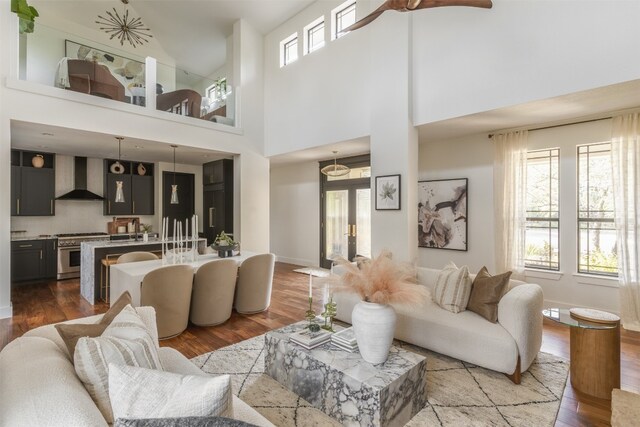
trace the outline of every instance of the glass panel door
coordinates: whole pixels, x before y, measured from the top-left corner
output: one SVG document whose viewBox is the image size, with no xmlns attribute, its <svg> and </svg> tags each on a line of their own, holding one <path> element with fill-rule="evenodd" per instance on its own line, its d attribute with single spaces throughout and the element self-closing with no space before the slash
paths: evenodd
<svg viewBox="0 0 640 427">
<path fill-rule="evenodd" d="M 327 191 L 325 196 L 326 204 L 325 210 L 326 214 L 325 222 L 326 226 L 325 228 L 326 232 L 325 237 L 326 244 L 325 249 L 326 258 L 331 259 L 339 257 L 348 258 L 349 254 L 349 190 L 338 190 L 336 191 Z"/>
<path fill-rule="evenodd" d="M 371 192 L 369 188 L 365 189 L 356 189 L 356 219 L 355 236 L 356 240 L 355 245 L 355 254 L 371 258 Z"/>
</svg>

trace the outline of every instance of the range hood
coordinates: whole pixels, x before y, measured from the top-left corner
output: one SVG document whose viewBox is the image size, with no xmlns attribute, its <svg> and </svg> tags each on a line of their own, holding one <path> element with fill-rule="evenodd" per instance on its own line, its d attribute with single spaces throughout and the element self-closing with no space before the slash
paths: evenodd
<svg viewBox="0 0 640 427">
<path fill-rule="evenodd" d="M 100 201 L 105 199 L 103 197 L 87 190 L 87 157 L 74 157 L 74 189 L 71 191 L 63 195 L 56 198 L 56 200 L 93 200 Z"/>
</svg>

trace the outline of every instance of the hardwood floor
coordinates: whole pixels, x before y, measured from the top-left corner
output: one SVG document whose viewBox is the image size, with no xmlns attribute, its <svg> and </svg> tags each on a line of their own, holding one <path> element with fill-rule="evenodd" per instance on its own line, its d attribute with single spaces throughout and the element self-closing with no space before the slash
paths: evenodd
<svg viewBox="0 0 640 427">
<path fill-rule="evenodd" d="M 190 358 L 264 333 L 272 329 L 287 325 L 303 319 L 308 303 L 307 294 L 308 276 L 292 272 L 298 266 L 276 263 L 271 306 L 268 311 L 253 315 L 241 315 L 234 312 L 230 320 L 223 325 L 212 327 L 201 327 L 191 326 L 179 337 L 162 341 L 161 345 L 175 348 Z M 12 291 L 14 318 L 0 320 L 0 350 L 8 343 L 31 329 L 43 325 L 105 312 L 109 306 L 103 303 L 92 306 L 79 296 L 79 280 L 67 280 L 17 286 Z M 568 380 L 556 422 L 558 427 L 609 426 L 610 413 L 610 402 L 577 394 Z M 640 392 L 640 334 L 623 330 L 621 337 L 621 380 L 623 389 Z M 542 350 L 568 359 L 570 353 L 568 328 L 545 319 Z M 316 289 L 314 293 L 315 309 L 320 313 L 321 289 Z"/>
</svg>

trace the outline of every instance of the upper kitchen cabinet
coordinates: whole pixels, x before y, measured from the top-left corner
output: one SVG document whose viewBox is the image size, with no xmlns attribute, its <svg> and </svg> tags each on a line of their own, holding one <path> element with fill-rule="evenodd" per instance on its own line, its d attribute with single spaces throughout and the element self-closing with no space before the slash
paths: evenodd
<svg viewBox="0 0 640 427">
<path fill-rule="evenodd" d="M 232 181 L 233 179 L 233 159 L 224 159 L 221 160 L 210 162 L 203 165 L 203 184 L 204 186 Z"/>
<path fill-rule="evenodd" d="M 43 153 L 26 151 L 12 150 L 11 157 L 11 213 L 15 216 L 55 216 L 55 155 L 51 153 Z"/>
<path fill-rule="evenodd" d="M 154 215 L 155 200 L 154 195 L 154 165 L 150 163 L 131 161 L 119 161 L 106 159 L 104 162 L 104 190 L 105 198 L 103 212 L 106 215 Z M 117 187 L 117 182 L 122 182 L 124 202 L 115 202 Z"/>
</svg>

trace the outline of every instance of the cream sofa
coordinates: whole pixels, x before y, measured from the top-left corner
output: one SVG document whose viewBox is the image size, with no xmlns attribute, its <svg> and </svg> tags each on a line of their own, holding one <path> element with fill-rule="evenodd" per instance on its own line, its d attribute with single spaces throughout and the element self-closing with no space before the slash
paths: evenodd
<svg viewBox="0 0 640 427">
<path fill-rule="evenodd" d="M 32 330 L 8 344 L 0 353 L 0 426 L 22 427 L 47 426 L 73 427 L 78 426 L 104 426 L 108 425 L 77 376 L 65 345 L 53 325 L 47 325 Z M 179 352 L 171 348 L 164 347 L 158 349 L 160 359 L 165 370 L 181 374 L 206 375 Z M 234 418 L 258 426 L 274 426 L 269 421 L 241 400 L 234 396 Z M 137 311 L 144 321 L 157 344 L 158 342 L 155 315 L 155 310 L 150 307 L 138 307 Z M 101 319 L 101 315 L 68 321 L 63 323 L 96 323 Z"/>
<path fill-rule="evenodd" d="M 542 342 L 542 322 L 543 294 L 540 285 L 511 280 L 507 294 L 501 300 L 498 307 L 498 323 L 495 324 L 468 310 L 455 314 L 441 308 L 431 301 L 420 307 L 406 308 L 396 307 L 397 319 L 395 338 L 466 362 L 506 374 L 516 383 L 520 383 L 520 374 L 528 369 L 538 353 Z M 342 293 L 333 295 L 337 305 L 337 319 L 350 323 L 353 308 L 359 299 L 356 295 Z M 440 270 L 425 268 L 418 268 L 417 277 L 419 285 L 427 286 L 432 292 Z"/>
</svg>

